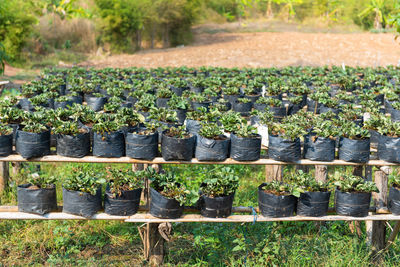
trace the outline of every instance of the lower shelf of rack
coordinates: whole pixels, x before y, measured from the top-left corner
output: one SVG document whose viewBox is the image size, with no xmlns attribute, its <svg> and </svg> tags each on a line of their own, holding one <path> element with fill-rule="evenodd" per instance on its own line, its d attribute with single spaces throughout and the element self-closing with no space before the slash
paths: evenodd
<svg viewBox="0 0 400 267">
<path fill-rule="evenodd" d="M 278 218 L 270 218 L 259 215 L 255 216 L 251 215 L 232 215 L 226 218 L 210 218 L 204 217 L 198 214 L 185 214 L 181 217 L 177 219 L 163 219 L 157 218 L 147 213 L 140 213 L 130 216 L 113 216 L 103 213 L 99 213 L 90 218 L 87 218 L 61 212 L 54 212 L 43 215 L 32 214 L 21 212 L 0 212 L 0 220 L 116 220 L 135 223 L 151 223 L 174 222 L 226 222 L 241 223 L 248 222 L 246 223 L 261 222 L 288 221 L 382 221 L 393 220 L 400 221 L 400 215 L 386 214 L 375 214 L 364 217 L 356 217 L 337 215 L 329 215 L 321 217 L 310 217 L 298 216 Z"/>
</svg>

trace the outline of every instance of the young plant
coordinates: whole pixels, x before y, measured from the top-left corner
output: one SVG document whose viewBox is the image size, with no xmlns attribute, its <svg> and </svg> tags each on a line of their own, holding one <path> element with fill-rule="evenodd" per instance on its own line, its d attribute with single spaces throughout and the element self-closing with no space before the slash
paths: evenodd
<svg viewBox="0 0 400 267">
<path fill-rule="evenodd" d="M 183 124 L 182 126 L 172 127 L 171 127 L 168 129 L 167 129 L 165 134 L 170 137 L 174 137 L 180 139 L 185 139 L 190 137 L 191 135 L 191 134 L 187 132 L 186 128 Z"/>
<path fill-rule="evenodd" d="M 75 136 L 79 134 L 87 132 L 88 131 L 84 128 L 80 127 L 79 123 L 75 121 L 58 121 L 53 127 L 52 132 L 55 134 L 61 134 L 66 135 Z"/>
<path fill-rule="evenodd" d="M 269 97 L 261 97 L 255 102 L 258 104 L 266 104 L 267 106 L 276 107 L 282 107 L 282 101 L 278 99 Z"/>
<path fill-rule="evenodd" d="M 171 98 L 174 94 L 170 89 L 163 87 L 158 89 L 156 94 L 157 98 Z"/>
<path fill-rule="evenodd" d="M 226 196 L 230 195 L 236 192 L 239 185 L 239 179 L 235 172 L 232 168 L 227 167 L 223 167 L 217 171 L 210 174 L 203 182 L 200 188 L 201 192 L 205 195 L 212 198 Z"/>
<path fill-rule="evenodd" d="M 2 136 L 9 135 L 13 133 L 13 129 L 11 127 L 4 125 L 0 124 L 0 136 Z"/>
<path fill-rule="evenodd" d="M 110 193 L 112 194 L 114 198 L 118 197 L 122 195 L 123 191 L 128 191 L 136 189 L 143 187 L 145 178 L 149 178 L 148 176 L 149 172 L 146 170 L 133 172 L 132 170 L 120 169 L 107 168 L 106 173 L 106 177 L 108 181 Z"/>
<path fill-rule="evenodd" d="M 306 192 L 325 192 L 329 190 L 330 186 L 330 184 L 326 182 L 318 181 L 310 174 L 304 172 L 300 170 L 294 174 L 291 178 L 292 181 L 296 184 L 297 190 L 297 191 L 301 193 Z"/>
<path fill-rule="evenodd" d="M 273 122 L 273 123 L 269 125 L 269 133 L 273 135 L 277 135 L 284 139 L 293 141 L 307 134 L 307 133 L 301 125 L 294 123 L 288 123 L 290 122 L 283 123 Z"/>
<path fill-rule="evenodd" d="M 150 112 L 149 119 L 151 119 L 162 122 L 169 123 L 176 123 L 178 120 L 176 112 L 168 109 L 166 108 L 158 108 L 154 107 L 150 109 Z"/>
<path fill-rule="evenodd" d="M 279 181 L 273 181 L 265 184 L 261 189 L 267 193 L 273 194 L 276 195 L 291 195 L 293 190 L 293 186 Z"/>
<path fill-rule="evenodd" d="M 257 128 L 251 125 L 243 124 L 241 124 L 239 129 L 234 132 L 236 136 L 243 138 L 249 138 L 257 136 Z"/>
<path fill-rule="evenodd" d="M 187 110 L 189 107 L 189 103 L 184 97 L 180 97 L 175 95 L 174 94 L 168 102 L 168 105 L 170 109 L 175 110 Z"/>
<path fill-rule="evenodd" d="M 218 124 L 214 123 L 204 123 L 204 121 L 201 125 L 201 129 L 199 131 L 199 135 L 205 138 L 209 139 L 213 139 L 217 140 L 222 138 L 223 134 L 223 132 L 221 128 Z"/>
<path fill-rule="evenodd" d="M 27 183 L 30 184 L 31 184 L 30 189 L 44 189 L 53 187 L 56 181 L 56 179 L 54 176 L 50 176 L 46 174 L 41 172 L 39 173 L 35 172 L 37 173 L 28 174 Z"/>
<path fill-rule="evenodd" d="M 92 170 L 86 170 L 82 168 L 73 168 L 72 172 L 68 175 L 63 184 L 63 187 L 68 190 L 75 191 L 79 191 L 83 193 L 88 193 L 92 195 L 96 195 L 96 193 L 100 186 L 106 183 L 106 179 L 100 177 Z"/>
<path fill-rule="evenodd" d="M 158 174 L 154 172 L 151 176 L 150 180 L 152 181 L 151 186 L 158 192 L 165 197 L 176 200 L 182 205 L 186 204 L 187 200 L 188 195 L 190 195 L 190 191 L 186 189 L 186 187 L 178 182 L 173 174 L 169 173 L 160 173 Z"/>
<path fill-rule="evenodd" d="M 356 140 L 360 140 L 365 139 L 370 137 L 370 135 L 369 131 L 356 125 L 353 121 L 343 120 L 345 119 L 339 119 L 338 123 L 341 136 L 351 139 Z"/>
<path fill-rule="evenodd" d="M 343 175 L 340 179 L 334 182 L 334 184 L 340 191 L 345 192 L 361 192 L 366 193 L 375 192 L 379 192 L 379 191 L 375 183 L 371 181 L 367 181 L 363 178 L 359 176 L 351 175 Z"/>
<path fill-rule="evenodd" d="M 237 101 L 239 103 L 243 103 L 243 104 L 251 102 L 251 100 L 247 98 L 238 98 Z"/>
<path fill-rule="evenodd" d="M 23 127 L 23 131 L 27 132 L 34 133 L 38 134 L 46 131 L 47 129 L 47 127 L 41 123 L 38 122 L 33 120 L 27 120 L 22 123 Z"/>
<path fill-rule="evenodd" d="M 123 127 L 125 127 L 129 125 L 122 121 L 123 118 L 119 118 L 119 116 L 112 116 L 111 114 L 107 114 L 103 113 L 105 114 L 97 114 L 95 123 L 93 126 L 93 131 L 100 134 L 115 132 L 119 130 Z"/>
<path fill-rule="evenodd" d="M 232 111 L 228 111 L 221 116 L 220 121 L 222 125 L 225 132 L 231 133 L 236 131 L 240 129 L 242 123 L 245 123 L 245 120 L 241 117 L 240 113 Z"/>
</svg>

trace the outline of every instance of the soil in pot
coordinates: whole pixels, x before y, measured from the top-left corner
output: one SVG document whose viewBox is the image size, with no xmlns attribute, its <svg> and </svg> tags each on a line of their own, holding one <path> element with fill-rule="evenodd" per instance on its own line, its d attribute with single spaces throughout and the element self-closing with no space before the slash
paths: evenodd
<svg viewBox="0 0 400 267">
<path fill-rule="evenodd" d="M 25 184 L 17 186 L 18 211 L 31 213 L 38 214 L 42 215 L 57 210 L 57 204 L 56 189 L 55 184 L 48 188 L 39 188 L 30 184 Z"/>
<path fill-rule="evenodd" d="M 371 193 L 365 193 L 355 192 L 351 193 L 347 192 L 343 192 L 336 188 L 335 195 L 335 209 L 338 215 L 343 215 L 357 217 L 364 217 L 368 215 L 370 205 L 371 197 Z"/>
<path fill-rule="evenodd" d="M 311 135 L 307 135 L 305 136 L 304 145 L 304 158 L 309 159 L 315 161 L 333 161 L 335 158 L 335 139 L 326 138 L 322 137 L 318 137 Z"/>
<path fill-rule="evenodd" d="M 397 188 L 392 186 L 389 191 L 388 206 L 390 212 L 396 215 L 400 215 L 400 190 Z"/>
<path fill-rule="evenodd" d="M 105 195 L 104 203 L 105 213 L 110 215 L 123 216 L 129 216 L 137 213 L 139 206 L 142 188 L 132 190 L 124 191 L 123 190 L 121 196 L 114 197 L 113 194 L 106 190 Z"/>
<path fill-rule="evenodd" d="M 150 187 L 150 195 L 151 199 L 150 204 L 150 214 L 154 216 L 155 217 L 160 218 L 175 219 L 181 217 L 185 206 L 181 206 L 179 202 L 176 200 L 165 197 L 154 189 Z"/>
<path fill-rule="evenodd" d="M 57 137 L 57 154 L 63 156 L 77 158 L 82 158 L 90 153 L 90 134 L 88 129 L 82 129 L 82 133 L 75 136 L 70 135 L 58 134 Z"/>
<path fill-rule="evenodd" d="M 232 133 L 231 135 L 231 139 L 230 152 L 231 158 L 237 161 L 255 161 L 259 159 L 260 159 L 261 147 L 261 137 L 260 135 L 256 135 L 253 137 L 245 138 L 239 137 Z"/>
<path fill-rule="evenodd" d="M 93 155 L 99 157 L 110 157 L 114 158 L 123 157 L 125 154 L 125 146 L 124 133 L 121 131 L 115 131 L 117 132 L 103 133 L 104 134 L 94 132 L 93 139 Z"/>
<path fill-rule="evenodd" d="M 50 154 L 50 131 L 45 131 L 41 133 L 34 133 L 26 132 L 21 130 L 17 130 L 16 139 L 16 152 L 26 159 L 36 157 L 41 157 Z"/>
<path fill-rule="evenodd" d="M 225 218 L 231 215 L 232 211 L 232 207 L 235 193 L 228 196 L 213 197 L 209 197 L 205 195 L 201 195 L 200 200 L 199 198 L 199 203 L 201 215 L 205 217 L 216 218 Z"/>
<path fill-rule="evenodd" d="M 297 198 L 292 195 L 276 195 L 265 191 L 261 188 L 266 184 L 262 183 L 258 188 L 258 201 L 259 207 L 261 214 L 265 217 L 271 217 L 275 218 L 282 217 L 288 217 L 293 216 L 296 209 L 297 202 Z"/>
<path fill-rule="evenodd" d="M 324 216 L 327 214 L 331 192 L 305 192 L 300 194 L 298 201 L 296 214 L 302 216 L 319 217 Z"/>
<path fill-rule="evenodd" d="M 172 160 L 176 160 L 191 161 L 194 151 L 196 137 L 193 134 L 186 138 L 179 138 L 168 136 L 164 131 L 162 134 L 161 148 L 161 152 L 163 159 L 167 161 Z"/>
<path fill-rule="evenodd" d="M 268 139 L 269 143 L 268 150 L 268 154 L 269 158 L 280 161 L 287 162 L 295 162 L 301 159 L 301 148 L 300 139 L 296 138 L 294 141 L 281 138 L 283 137 L 273 135 L 269 135 Z"/>
<path fill-rule="evenodd" d="M 100 186 L 95 195 L 90 194 L 85 192 L 68 190 L 63 187 L 63 212 L 81 216 L 89 218 L 96 214 L 102 207 L 102 199 L 101 188 Z"/>
<path fill-rule="evenodd" d="M 229 157 L 229 153 L 230 139 L 225 136 L 221 136 L 217 139 L 209 139 L 198 135 L 196 142 L 195 157 L 200 161 L 222 161 Z"/>
<path fill-rule="evenodd" d="M 339 142 L 339 159 L 342 160 L 349 162 L 364 163 L 368 162 L 369 161 L 370 153 L 370 139 L 364 139 L 356 140 L 343 137 L 340 137 Z"/>
<path fill-rule="evenodd" d="M 151 160 L 155 158 L 158 154 L 158 132 L 150 133 L 146 133 L 144 129 L 139 129 L 139 132 L 127 132 L 125 139 L 125 148 L 126 156 L 136 159 Z"/>
</svg>

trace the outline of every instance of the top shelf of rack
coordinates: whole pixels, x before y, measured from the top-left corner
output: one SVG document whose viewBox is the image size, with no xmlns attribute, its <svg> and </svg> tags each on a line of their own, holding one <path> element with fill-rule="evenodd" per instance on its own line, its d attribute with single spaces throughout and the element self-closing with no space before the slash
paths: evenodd
<svg viewBox="0 0 400 267">
<path fill-rule="evenodd" d="M 258 165 L 286 165 L 290 164 L 303 165 L 337 165 L 360 166 L 366 165 L 373 166 L 395 166 L 400 165 L 399 163 L 392 163 L 380 160 L 371 160 L 367 163 L 364 164 L 360 163 L 346 162 L 342 160 L 335 160 L 331 162 L 312 161 L 305 159 L 295 162 L 283 162 L 265 158 L 255 161 L 236 161 L 230 158 L 224 161 L 216 162 L 212 161 L 199 161 L 195 158 L 190 161 L 166 161 L 162 158 L 158 157 L 151 161 L 134 159 L 128 157 L 112 158 L 103 158 L 92 156 L 86 156 L 82 158 L 77 158 L 65 157 L 57 155 L 50 155 L 38 158 L 25 159 L 15 153 L 7 157 L 0 157 L 0 162 L 60 162 L 95 163 L 126 163 L 133 164 L 137 163 L 148 164 L 217 164 Z"/>
</svg>

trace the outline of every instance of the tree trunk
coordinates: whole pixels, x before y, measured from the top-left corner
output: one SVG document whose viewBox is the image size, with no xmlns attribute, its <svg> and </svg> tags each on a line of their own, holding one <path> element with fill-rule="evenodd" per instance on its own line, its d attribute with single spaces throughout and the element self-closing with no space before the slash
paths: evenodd
<svg viewBox="0 0 400 267">
<path fill-rule="evenodd" d="M 165 24 L 163 36 L 164 37 L 163 40 L 163 48 L 168 48 L 169 46 L 169 25 L 167 24 Z"/>
<path fill-rule="evenodd" d="M 151 45 L 150 43 L 151 49 L 154 49 L 155 45 L 155 36 L 156 30 L 155 25 L 152 25 L 151 28 L 150 39 L 151 37 Z"/>
<path fill-rule="evenodd" d="M 141 50 L 142 46 L 142 30 L 137 30 L 136 33 L 136 48 L 137 50 Z"/>
<path fill-rule="evenodd" d="M 272 0 L 269 0 L 268 3 L 266 15 L 268 19 L 273 19 L 274 16 L 272 8 Z"/>
</svg>

